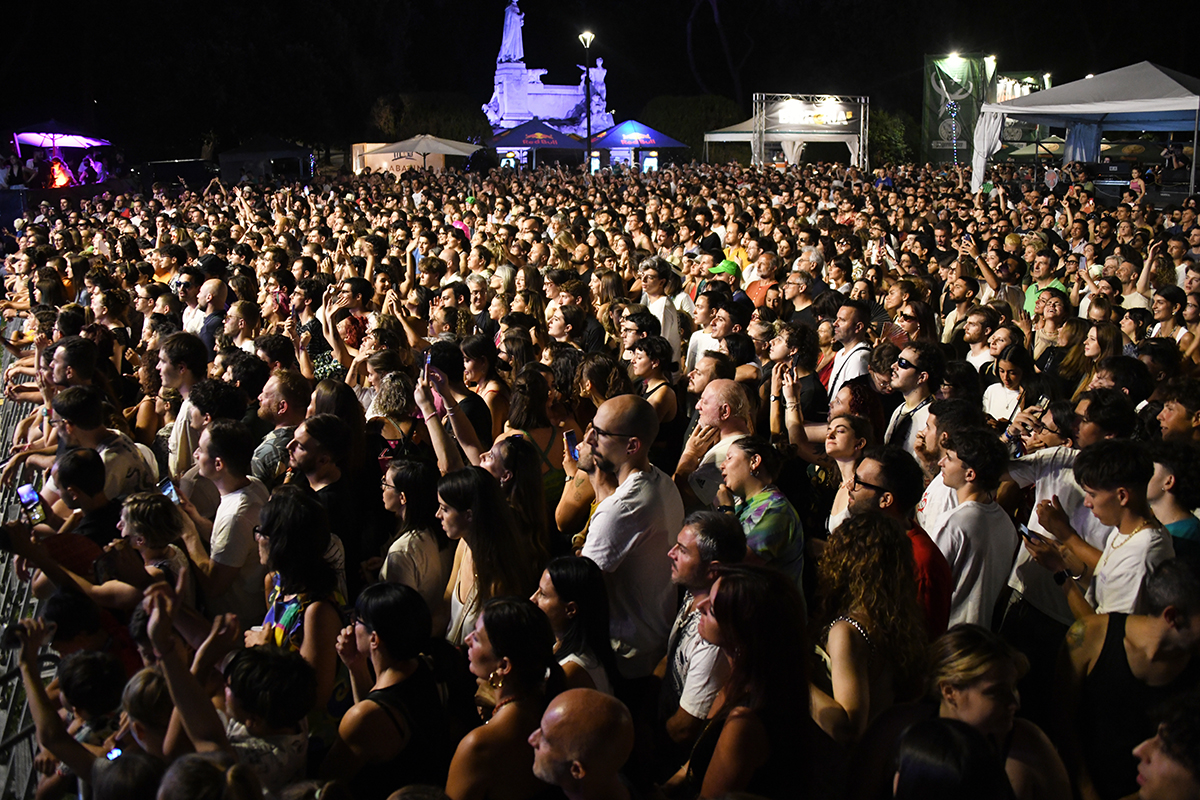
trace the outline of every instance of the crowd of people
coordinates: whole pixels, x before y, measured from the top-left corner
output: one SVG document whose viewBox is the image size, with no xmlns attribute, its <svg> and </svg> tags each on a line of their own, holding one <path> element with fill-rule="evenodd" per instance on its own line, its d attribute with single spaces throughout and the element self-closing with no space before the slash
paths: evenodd
<svg viewBox="0 0 1200 800">
<path fill-rule="evenodd" d="M 1139 184 L 1107 204 L 1083 176 L 1065 169 L 1053 187 L 1003 166 L 973 195 L 966 170 L 901 164 L 866 172 L 827 163 L 775 170 L 693 164 L 652 172 L 514 171 L 336 175 L 305 185 L 223 185 L 40 203 L 4 237 L 5 398 L 24 407 L 0 481 L 22 486 L 23 512 L 0 536 L 40 603 L 38 615 L 9 626 L 37 733 L 40 800 L 62 797 L 81 783 L 97 798 L 289 797 L 610 798 L 975 797 L 1175 800 L 1200 797 L 1200 375 L 1200 236 L 1196 198 L 1163 207 Z M 62 659 L 48 685 L 39 661 L 43 645 Z"/>
</svg>

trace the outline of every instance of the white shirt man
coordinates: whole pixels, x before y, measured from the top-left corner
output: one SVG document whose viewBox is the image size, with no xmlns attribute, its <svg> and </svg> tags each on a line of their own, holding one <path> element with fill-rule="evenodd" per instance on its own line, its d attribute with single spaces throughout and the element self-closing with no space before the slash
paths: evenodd
<svg viewBox="0 0 1200 800">
<path fill-rule="evenodd" d="M 871 349 L 867 339 L 866 325 L 870 314 L 855 304 L 847 304 L 840 308 L 833 323 L 833 339 L 843 346 L 835 356 L 830 377 L 828 396 L 834 398 L 844 383 L 867 373 Z"/>
<path fill-rule="evenodd" d="M 924 344 L 908 345 L 902 350 L 892 368 L 891 388 L 902 394 L 905 400 L 893 411 L 884 438 L 885 443 L 902 447 L 906 452 L 915 455 L 915 444 L 918 434 L 925 429 L 935 387 L 940 386 L 944 371 L 944 358 L 936 346 Z"/>
<path fill-rule="evenodd" d="M 622 395 L 603 402 L 586 435 L 600 468 L 616 476 L 618 488 L 597 506 L 591 520 L 583 555 L 594 560 L 605 574 L 610 602 L 610 630 L 622 675 L 630 679 L 649 677 L 665 653 L 676 605 L 667 552 L 673 547 L 684 517 L 682 500 L 671 478 L 648 462 L 649 447 L 657 434 L 657 417 L 647 401 L 632 395 Z"/>
<path fill-rule="evenodd" d="M 956 492 L 958 505 L 943 516 L 936 530 L 931 530 L 931 537 L 947 559 L 953 583 L 949 624 L 970 623 L 990 628 L 995 604 L 1009 576 L 1014 553 L 1018 543 L 1016 530 L 1007 514 L 992 497 L 1007 462 L 1007 452 L 994 434 L 986 430 L 964 430 L 956 433 L 946 447 L 940 463 L 945 484 Z"/>
</svg>

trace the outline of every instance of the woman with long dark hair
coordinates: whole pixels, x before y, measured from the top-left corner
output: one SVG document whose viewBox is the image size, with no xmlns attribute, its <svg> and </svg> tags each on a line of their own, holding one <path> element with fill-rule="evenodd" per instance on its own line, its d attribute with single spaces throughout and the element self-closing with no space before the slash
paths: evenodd
<svg viewBox="0 0 1200 800">
<path fill-rule="evenodd" d="M 331 563 L 333 539 L 324 509 L 311 495 L 298 487 L 285 485 L 278 488 L 263 507 L 255 534 L 259 558 L 269 571 L 266 579 L 267 613 L 259 630 L 247 630 L 244 635 L 246 647 L 269 644 L 299 653 L 316 673 L 316 702 L 309 716 L 311 733 L 314 739 L 327 745 L 334 740 L 337 726 L 336 717 L 344 710 L 348 689 L 344 672 L 340 674 L 335 646 L 342 623 L 341 610 L 345 602 L 345 589 L 339 589 L 338 572 Z"/>
<path fill-rule="evenodd" d="M 428 607 L 433 620 L 433 633 L 438 634 L 446 630 L 449 620 L 449 609 L 446 599 L 446 588 L 453 567 L 454 551 L 436 516 L 438 475 L 436 469 L 423 461 L 394 459 L 380 481 L 384 508 L 396 518 L 396 531 L 385 543 L 382 556 L 376 556 L 363 563 L 364 577 L 368 582 L 381 581 L 406 585 L 418 591 Z"/>
<path fill-rule="evenodd" d="M 464 363 L 464 382 L 483 399 L 492 415 L 492 438 L 494 439 L 501 434 L 509 413 L 509 387 L 500 372 L 498 365 L 500 361 L 499 355 L 491 337 L 481 334 L 477 334 L 464 340 L 461 345 Z"/>
<path fill-rule="evenodd" d="M 564 556 L 552 560 L 543 572 L 537 589 L 531 599 L 548 617 L 556 638 L 555 655 L 563 670 L 568 688 L 591 688 L 613 695 L 613 687 L 619 676 L 609 637 L 609 604 L 602 571 L 591 559 L 579 556 Z"/>
<path fill-rule="evenodd" d="M 536 587 L 539 566 L 533 546 L 517 529 L 511 511 L 496 479 L 482 467 L 470 466 L 443 476 L 438 483 L 438 516 L 447 537 L 458 542 L 455 560 L 447 592 L 451 612 L 447 638 L 452 644 L 461 645 L 474 625 L 480 609 L 488 599 L 507 594 L 526 596 Z"/>
<path fill-rule="evenodd" d="M 355 603 L 354 621 L 337 636 L 337 654 L 348 669 L 355 703 L 340 722 L 338 739 L 320 767 L 321 778 L 347 781 L 353 797 L 382 800 L 401 787 L 415 783 L 444 784 L 454 748 L 448 716 L 443 706 L 436 677 L 422 653 L 429 640 L 430 613 L 417 590 L 400 584 L 382 583 L 365 587 Z"/>
<path fill-rule="evenodd" d="M 549 788 L 532 774 L 534 752 L 527 740 L 538 727 L 547 701 L 565 687 L 554 655 L 555 637 L 548 618 L 529 600 L 502 596 L 486 603 L 466 638 L 471 673 L 494 704 L 487 724 L 470 731 L 460 742 L 452 760 L 445 792 L 453 800 L 533 800 Z"/>
<path fill-rule="evenodd" d="M 717 798 L 732 792 L 745 792 L 769 798 L 839 796 L 829 783 L 841 780 L 837 748 L 812 720 L 808 687 L 808 667 L 811 651 L 804 628 L 804 602 L 795 584 L 780 572 L 764 568 L 722 565 L 707 599 L 700 603 L 699 636 L 718 647 L 729 663 L 729 675 L 715 701 L 707 725 L 695 744 L 689 762 L 668 783 L 668 788 L 687 786 L 692 797 Z"/>
</svg>

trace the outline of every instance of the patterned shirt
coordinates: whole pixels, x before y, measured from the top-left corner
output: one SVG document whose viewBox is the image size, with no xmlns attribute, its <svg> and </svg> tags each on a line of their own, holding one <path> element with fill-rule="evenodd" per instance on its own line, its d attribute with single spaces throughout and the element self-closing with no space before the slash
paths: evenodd
<svg viewBox="0 0 1200 800">
<path fill-rule="evenodd" d="M 763 559 L 766 565 L 791 577 L 799 589 L 802 580 L 804 539 L 802 526 L 795 508 L 777 487 L 772 485 L 766 487 L 760 492 L 738 503 L 736 507 L 737 516 L 745 531 L 749 549 Z"/>
</svg>

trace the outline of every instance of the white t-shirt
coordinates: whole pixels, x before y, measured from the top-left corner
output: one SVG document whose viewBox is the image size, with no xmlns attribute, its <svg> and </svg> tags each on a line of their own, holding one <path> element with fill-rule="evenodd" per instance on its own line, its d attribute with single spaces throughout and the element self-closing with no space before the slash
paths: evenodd
<svg viewBox="0 0 1200 800">
<path fill-rule="evenodd" d="M 108 429 L 111 438 L 99 445 L 96 452 L 101 456 L 105 469 L 105 480 L 104 491 L 106 496 L 112 499 L 121 499 L 134 492 L 152 490 L 155 486 L 153 472 L 148 462 L 136 445 L 128 436 L 115 430 Z M 45 489 L 61 494 L 55 478 L 51 475 L 47 479 Z"/>
<path fill-rule="evenodd" d="M 995 360 L 988 349 L 985 349 L 978 355 L 969 352 L 965 360 L 974 367 L 977 371 L 981 371 L 985 366 Z"/>
<path fill-rule="evenodd" d="M 726 678 L 726 660 L 720 657 L 720 648 L 704 640 L 698 633 L 699 611 L 689 609 L 694 599 L 689 591 L 685 596 L 670 632 L 667 667 L 664 682 L 664 691 L 671 691 L 678 699 L 678 707 L 695 718 L 707 719 L 715 698 Z"/>
<path fill-rule="evenodd" d="M 190 425 L 190 412 L 193 407 L 188 398 L 184 397 L 172 428 L 169 440 L 169 448 L 168 469 L 171 477 L 176 477 L 181 475 L 193 465 L 194 455 L 200 436 Z"/>
<path fill-rule="evenodd" d="M 1173 541 L 1164 528 L 1147 528 L 1128 536 L 1115 531 L 1109 536 L 1086 594 L 1087 600 L 1096 610 L 1096 614 L 1121 613 L 1132 614 L 1141 612 L 1140 605 L 1146 582 L 1154 568 L 1160 563 L 1174 557 Z"/>
<path fill-rule="evenodd" d="M 597 505 L 590 522 L 589 531 L 582 555 L 592 559 L 605 572 L 610 604 L 610 629 L 622 674 L 630 679 L 650 675 L 665 652 L 675 608 L 675 590 L 670 578 L 670 561 L 666 553 L 674 544 L 684 518 L 683 502 L 671 478 L 655 466 L 628 476 L 613 494 Z"/>
<path fill-rule="evenodd" d="M 1011 390 L 998 383 L 988 386 L 983 395 L 983 404 L 985 413 L 997 420 L 1010 420 L 1016 411 L 1020 396 L 1020 390 Z"/>
<path fill-rule="evenodd" d="M 182 319 L 184 331 L 198 335 L 203 325 L 206 314 L 199 306 L 193 307 L 185 305 L 182 312 Z"/>
<path fill-rule="evenodd" d="M 243 629 L 260 624 L 265 616 L 264 580 L 266 569 L 259 561 L 258 549 L 253 530 L 258 523 L 261 509 L 269 497 L 269 492 L 258 479 L 252 478 L 246 487 L 222 496 L 213 524 L 213 530 L 210 542 L 210 557 L 214 562 L 239 569 L 239 573 L 227 591 L 219 596 L 206 598 L 209 614 L 236 613 Z"/>
<path fill-rule="evenodd" d="M 419 529 L 404 532 L 388 547 L 380 573 L 380 581 L 402 584 L 417 590 L 425 600 L 435 617 L 444 604 L 444 597 L 453 564 L 454 547 L 447 547 L 445 551 L 439 551 L 436 539 L 428 530 Z"/>
<path fill-rule="evenodd" d="M 870 347 L 863 342 L 850 348 L 844 348 L 835 354 L 828 390 L 828 396 L 833 399 L 844 383 L 867 373 L 870 355 Z"/>
<path fill-rule="evenodd" d="M 943 516 L 958 505 L 957 494 L 944 483 L 943 477 L 940 472 L 927 487 L 916 509 L 916 518 L 922 529 L 926 531 L 933 531 L 938 527 Z"/>
<path fill-rule="evenodd" d="M 648 310 L 660 321 L 661 334 L 671 344 L 673 361 L 678 364 L 681 342 L 678 312 L 670 297 L 665 296 L 652 300 L 643 294 L 643 298 Z"/>
<path fill-rule="evenodd" d="M 995 604 L 1009 576 L 1017 541 L 1016 530 L 1005 511 L 995 502 L 983 503 L 969 501 L 959 505 L 943 517 L 939 528 L 930 536 L 946 558 L 951 570 L 952 590 L 949 625 L 971 623 L 990 628 Z"/>
<path fill-rule="evenodd" d="M 1069 518 L 1072 528 L 1090 545 L 1102 550 L 1113 529 L 1100 523 L 1083 502 L 1083 490 L 1074 479 L 1073 463 L 1079 452 L 1069 447 L 1054 447 L 1037 451 L 1009 464 L 1009 476 L 1022 488 L 1036 484 L 1034 505 L 1057 496 Z M 1016 560 L 1008 584 L 1038 610 L 1065 625 L 1073 624 L 1074 617 L 1061 588 L 1053 581 L 1053 572 L 1033 561 L 1027 548 L 1023 546 L 1018 548 Z M 1049 539 L 1054 538 L 1040 523 L 1035 509 L 1027 524 L 1031 531 Z"/>
<path fill-rule="evenodd" d="M 886 430 L 884 441 L 901 447 L 910 454 L 915 455 L 915 444 L 917 436 L 926 426 L 932 399 L 931 397 L 927 401 L 923 401 L 912 414 L 912 422 L 904 441 L 891 441 L 893 432 L 899 423 L 902 417 L 908 413 L 905 403 L 901 403 L 893 412 Z"/>
<path fill-rule="evenodd" d="M 719 345 L 718 340 L 710 335 L 706 330 L 698 329 L 690 336 L 685 364 L 685 374 L 691 372 L 699 358 L 707 351 L 719 351 Z"/>
<path fill-rule="evenodd" d="M 730 447 L 741 436 L 735 436 L 718 441 L 703 457 L 698 468 L 689 478 L 689 485 L 696 496 L 706 507 L 712 507 L 715 502 L 717 491 L 723 480 L 720 467 L 724 460 Z"/>
</svg>

